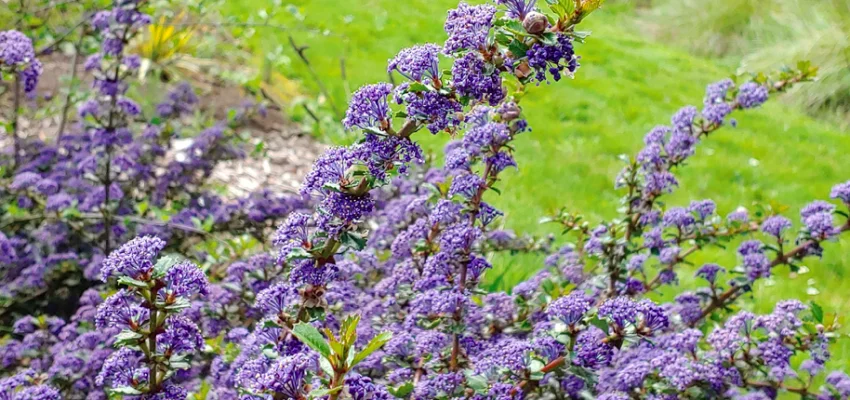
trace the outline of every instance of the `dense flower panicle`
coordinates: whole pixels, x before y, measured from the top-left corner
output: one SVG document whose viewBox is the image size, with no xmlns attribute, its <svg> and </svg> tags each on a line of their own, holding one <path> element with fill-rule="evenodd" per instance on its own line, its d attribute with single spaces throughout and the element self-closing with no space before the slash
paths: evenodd
<svg viewBox="0 0 850 400">
<path fill-rule="evenodd" d="M 393 90 L 393 86 L 388 83 L 381 83 L 379 84 L 365 85 L 356 91 L 352 96 L 346 116 L 343 120 L 344 125 L 348 130 L 357 127 L 362 129 L 373 128 L 380 128 L 389 121 L 390 114 L 390 110 L 387 97 Z"/>
<path fill-rule="evenodd" d="M 612 347 L 602 340 L 607 336 L 601 329 L 594 326 L 583 331 L 577 336 L 576 345 L 576 356 L 572 363 L 577 365 L 593 369 L 607 365 L 611 361 L 614 351 Z"/>
<path fill-rule="evenodd" d="M 850 181 L 838 184 L 832 187 L 830 194 L 830 198 L 836 199 L 841 201 L 850 206 Z"/>
<path fill-rule="evenodd" d="M 261 388 L 271 393 L 294 399 L 302 398 L 306 392 L 304 379 L 305 379 L 308 369 L 312 367 L 314 362 L 304 354 L 297 354 L 295 355 L 281 358 L 272 363 L 270 367 L 261 378 L 260 383 Z"/>
<path fill-rule="evenodd" d="M 108 359 L 104 362 L 102 369 L 96 378 L 96 384 L 101 387 L 105 385 L 120 386 L 129 386 L 133 380 L 144 377 L 147 380 L 147 370 L 139 365 L 139 361 L 141 357 L 141 353 L 126 347 L 124 347 L 110 355 Z"/>
<path fill-rule="evenodd" d="M 437 44 L 424 44 L 401 50 L 394 58 L 390 60 L 387 69 L 388 72 L 397 71 L 408 79 L 415 81 L 421 81 L 425 78 L 437 81 L 440 77 L 439 58 L 440 48 Z"/>
<path fill-rule="evenodd" d="M 571 77 L 578 67 L 578 58 L 574 53 L 572 41 L 568 36 L 562 33 L 557 33 L 557 38 L 556 43 L 552 45 L 548 45 L 541 43 L 535 43 L 527 52 L 528 65 L 535 71 L 534 78 L 538 84 L 544 82 L 548 82 L 547 73 L 552 76 L 552 79 L 557 82 L 561 79 L 563 72 Z"/>
<path fill-rule="evenodd" d="M 663 224 L 668 227 L 674 227 L 684 230 L 692 225 L 696 222 L 690 211 L 680 207 L 675 207 L 665 211 L 663 218 Z"/>
<path fill-rule="evenodd" d="M 651 332 L 656 332 L 666 330 L 669 326 L 669 319 L 666 313 L 662 307 L 647 299 L 644 299 L 637 303 L 636 307 L 637 312 L 640 317 L 639 325 L 644 329 L 648 329 Z"/>
<path fill-rule="evenodd" d="M 772 216 L 767 219 L 762 223 L 761 228 L 762 232 L 775 237 L 780 240 L 784 231 L 792 227 L 791 221 L 784 217 L 776 215 L 778 216 Z"/>
<path fill-rule="evenodd" d="M 389 400 L 393 398 L 383 386 L 374 383 L 370 378 L 355 374 L 351 374 L 345 378 L 345 387 L 352 400 Z"/>
<path fill-rule="evenodd" d="M 398 96 L 395 101 L 399 104 L 406 104 L 406 111 L 409 118 L 424 123 L 433 135 L 441 131 L 456 128 L 461 122 L 458 116 L 462 109 L 462 105 L 457 101 L 434 91 L 418 92 L 406 92 L 407 86 L 401 85 L 397 90 Z"/>
<path fill-rule="evenodd" d="M 802 219 L 818 214 L 826 213 L 831 214 L 835 209 L 835 205 L 825 201 L 820 200 L 816 200 L 803 207 L 801 211 L 801 215 Z"/>
<path fill-rule="evenodd" d="M 455 176 L 449 189 L 449 196 L 460 195 L 469 198 L 476 196 L 485 183 L 483 179 L 476 174 L 470 173 Z"/>
<path fill-rule="evenodd" d="M 659 194 L 672 192 L 674 187 L 678 186 L 678 181 L 672 173 L 664 171 L 649 173 L 646 177 L 645 188 L 648 193 Z"/>
<path fill-rule="evenodd" d="M 506 144 L 511 138 L 510 128 L 505 123 L 484 123 L 475 126 L 468 130 L 461 142 L 462 146 L 471 156 L 476 156 L 488 151 L 491 147 L 496 147 Z"/>
<path fill-rule="evenodd" d="M 445 23 L 444 28 L 449 37 L 447 39 L 443 48 L 444 53 L 451 54 L 463 50 L 475 50 L 485 45 L 490 30 L 492 26 L 496 11 L 495 7 L 488 5 L 479 5 L 471 6 L 462 1 L 457 8 L 449 11 Z"/>
<path fill-rule="evenodd" d="M 163 278 L 166 283 L 164 296 L 169 297 L 190 297 L 197 294 L 204 295 L 208 293 L 209 284 L 206 276 L 202 270 L 190 262 L 182 262 L 170 267 Z"/>
<path fill-rule="evenodd" d="M 161 118 L 166 118 L 188 114 L 192 111 L 199 100 L 190 84 L 185 82 L 170 90 L 165 100 L 156 106 L 157 113 Z"/>
<path fill-rule="evenodd" d="M 340 147 L 336 147 L 328 150 L 319 157 L 314 164 L 311 170 L 304 179 L 300 194 L 307 196 L 316 193 L 325 193 L 327 190 L 322 187 L 327 184 L 340 184 L 345 177 L 345 171 L 353 165 L 355 161 L 355 154 L 348 149 Z"/>
<path fill-rule="evenodd" d="M 705 220 L 714 214 L 716 210 L 716 205 L 714 201 L 708 199 L 704 200 L 697 200 L 691 202 L 688 208 L 689 211 L 696 214 L 700 220 Z"/>
<path fill-rule="evenodd" d="M 513 18 L 519 19 L 520 21 L 524 20 L 527 15 L 536 9 L 536 0 L 494 0 L 498 4 L 504 5 L 507 9 L 506 15 Z"/>
<path fill-rule="evenodd" d="M 680 248 L 676 246 L 671 246 L 666 248 L 662 249 L 658 257 L 660 262 L 663 264 L 670 265 L 675 264 L 681 260 L 679 256 L 680 252 Z"/>
<path fill-rule="evenodd" d="M 43 71 L 43 67 L 40 61 L 35 58 L 35 53 L 31 39 L 19 31 L 13 30 L 9 30 L 0 32 L 0 70 L 4 70 L 17 72 L 19 80 L 23 81 L 23 88 L 25 93 L 32 93 L 36 88 L 39 78 Z"/>
<path fill-rule="evenodd" d="M 770 261 L 764 253 L 764 246 L 762 242 L 755 240 L 751 240 L 742 243 L 738 248 L 738 252 L 742 257 L 742 264 L 747 276 L 751 280 L 755 280 L 759 278 L 770 277 Z"/>
<path fill-rule="evenodd" d="M 16 392 L 11 400 L 59 400 L 63 398 L 57 389 L 47 385 L 37 385 L 28 387 Z"/>
<path fill-rule="evenodd" d="M 737 101 L 740 106 L 745 109 L 758 107 L 768 100 L 768 89 L 764 86 L 754 82 L 747 82 L 740 86 L 738 92 Z"/>
<path fill-rule="evenodd" d="M 133 330 L 137 329 L 147 321 L 149 317 L 149 310 L 140 306 L 141 299 L 131 292 L 125 289 L 121 289 L 116 293 L 111 296 L 98 306 L 95 321 L 97 327 L 102 329 L 109 327 L 128 328 Z"/>
<path fill-rule="evenodd" d="M 502 86 L 502 79 L 499 74 L 498 70 L 487 64 L 475 53 L 468 53 L 456 60 L 452 67 L 452 76 L 454 88 L 460 95 L 481 101 L 485 100 L 491 105 L 495 105 L 502 101 L 506 95 L 505 91 Z"/>
<path fill-rule="evenodd" d="M 105 283 L 110 277 L 120 275 L 135 278 L 152 272 L 155 264 L 155 259 L 159 253 L 166 245 L 165 241 L 156 237 L 145 236 L 135 238 L 123 245 L 111 254 L 104 260 L 101 272 L 101 278 Z"/>
<path fill-rule="evenodd" d="M 310 215 L 298 212 L 295 212 L 288 215 L 286 219 L 277 229 L 273 238 L 273 244 L 278 246 L 281 257 L 285 257 L 290 250 L 294 248 L 308 243 L 308 224 L 310 220 Z"/>
<path fill-rule="evenodd" d="M 627 271 L 643 271 L 645 263 L 649 257 L 644 254 L 637 254 L 630 257 L 627 264 Z"/>
<path fill-rule="evenodd" d="M 13 67 L 29 63 L 35 59 L 35 54 L 31 39 L 19 31 L 13 30 L 0 32 L 0 61 L 5 66 Z"/>
<path fill-rule="evenodd" d="M 721 102 L 722 103 L 713 104 L 705 106 L 700 113 L 705 121 L 706 121 L 710 124 L 717 126 L 723 125 L 726 121 L 726 119 L 734 110 L 733 106 L 729 103 Z"/>
<path fill-rule="evenodd" d="M 592 300 L 579 291 L 573 291 L 570 295 L 562 297 L 549 304 L 547 311 L 549 315 L 557 319 L 567 325 L 573 325 L 580 321 L 593 304 Z"/>
<path fill-rule="evenodd" d="M 607 300 L 599 307 L 599 315 L 610 318 L 613 322 L 622 327 L 626 325 L 627 322 L 634 324 L 638 313 L 637 304 L 632 300 L 626 297 L 618 297 L 618 298 Z"/>
<path fill-rule="evenodd" d="M 181 315 L 172 315 L 167 318 L 165 322 L 166 329 L 158 338 L 157 344 L 159 351 L 165 354 L 170 354 L 187 353 L 201 350 L 204 345 L 204 339 L 197 325 L 186 317 Z"/>
<path fill-rule="evenodd" d="M 35 186 L 42 181 L 42 177 L 38 174 L 34 172 L 23 172 L 18 174 L 13 178 L 12 182 L 9 187 L 10 189 L 15 190 L 26 190 L 30 188 Z"/>
<path fill-rule="evenodd" d="M 66 193 L 59 193 L 47 197 L 45 204 L 45 211 L 59 212 L 71 207 L 74 202 L 74 198 Z"/>
<path fill-rule="evenodd" d="M 372 211 L 374 206 L 374 201 L 368 194 L 361 196 L 350 195 L 338 192 L 329 192 L 320 205 L 321 209 L 345 223 L 349 223 L 357 221 Z M 326 231 L 330 232 L 332 229 L 325 225 L 326 220 L 320 216 L 317 224 Z"/>
<path fill-rule="evenodd" d="M 706 87 L 706 91 L 704 101 L 705 106 L 720 103 L 725 103 L 728 99 L 728 93 L 735 88 L 735 83 L 729 78 L 710 84 Z"/>
<path fill-rule="evenodd" d="M 293 286 L 285 282 L 281 282 L 270 287 L 257 294 L 255 306 L 261 310 L 267 315 L 284 313 L 299 299 L 298 293 Z"/>
<path fill-rule="evenodd" d="M 811 236 L 818 239 L 827 239 L 839 233 L 838 228 L 834 226 L 834 218 L 832 214 L 827 212 L 820 212 L 809 215 L 803 218 L 803 223 Z"/>
<path fill-rule="evenodd" d="M 712 284 L 715 283 L 716 278 L 718 273 L 725 272 L 725 269 L 716 264 L 709 263 L 704 265 L 696 271 L 695 276 L 702 278 Z"/>
</svg>

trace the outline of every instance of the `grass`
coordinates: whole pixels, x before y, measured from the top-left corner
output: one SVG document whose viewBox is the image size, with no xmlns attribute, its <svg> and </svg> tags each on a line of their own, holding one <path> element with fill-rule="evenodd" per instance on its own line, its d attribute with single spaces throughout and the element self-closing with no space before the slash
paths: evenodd
<svg viewBox="0 0 850 400">
<path fill-rule="evenodd" d="M 821 68 L 820 81 L 797 90 L 788 100 L 793 104 L 801 106 L 813 114 L 838 122 L 846 129 L 850 126 L 850 39 L 847 33 L 850 28 L 850 4 L 845 0 L 723 0 L 706 3 L 700 0 L 656 0 L 650 9 L 641 12 L 644 29 L 651 31 L 663 41 L 675 44 L 697 54 L 723 58 L 725 62 L 745 68 L 760 68 L 790 59 L 809 59 Z"/>
<path fill-rule="evenodd" d="M 615 216 L 619 195 L 613 188 L 613 180 L 620 168 L 618 154 L 634 154 L 641 146 L 642 136 L 656 124 L 664 124 L 681 105 L 700 103 L 705 84 L 728 75 L 730 71 L 707 58 L 696 57 L 645 38 L 642 34 L 621 28 L 628 7 L 619 5 L 602 9 L 585 22 L 594 35 L 578 49 L 583 65 L 575 80 L 533 88 L 523 101 L 533 131 L 516 141 L 519 171 L 506 173 L 500 188 L 504 195 L 489 194 L 487 199 L 505 211 L 507 227 L 536 234 L 556 233 L 553 226 L 538 225 L 538 219 L 564 206 L 585 214 L 592 223 Z M 759 110 L 737 115 L 739 128 L 721 130 L 702 144 L 689 166 L 679 172 L 681 189 L 667 199 L 669 205 L 683 205 L 694 199 L 712 198 L 717 202 L 721 214 L 742 206 L 771 201 L 790 207 L 787 214 L 792 218 L 807 201 L 827 198 L 831 185 L 850 179 L 847 161 L 850 138 L 832 125 L 812 119 L 790 107 L 774 102 Z M 339 103 L 343 103 L 346 95 L 340 78 L 339 57 L 345 53 L 350 87 L 386 79 L 385 62 L 403 47 L 423 42 L 445 40 L 442 25 L 446 10 L 455 6 L 457 0 L 359 1 L 314 0 L 303 4 L 301 10 L 309 21 L 318 21 L 348 38 L 346 44 L 338 38 L 295 34 L 298 41 L 310 44 L 309 55 L 314 67 Z M 755 301 L 744 300 L 744 306 L 760 312 L 770 311 L 777 300 L 788 298 L 816 301 L 840 316 L 850 312 L 847 294 L 850 289 L 850 240 L 844 238 L 841 242 L 828 244 L 825 258 L 807 263 L 810 272 L 789 279 L 786 267 L 776 271 L 776 279 L 755 287 Z M 508 288 L 543 265 L 540 257 L 525 256 L 516 258 L 496 257 L 490 277 L 504 275 L 495 286 Z M 709 260 L 732 268 L 736 262 L 733 251 L 707 251 L 694 260 L 698 265 Z M 834 349 L 838 356 L 833 367 L 850 368 L 850 343 L 844 337 Z M 233 13 L 256 13 L 262 2 L 255 0 L 234 0 L 227 3 Z M 250 39 L 260 49 L 271 49 L 288 39 L 271 34 Z M 420 135 L 430 150 L 439 150 L 444 139 Z M 304 77 L 305 84 L 312 85 L 303 68 L 295 63 L 287 74 Z M 688 273 L 681 273 L 682 285 L 693 285 Z M 671 291 L 656 295 L 661 300 L 671 300 Z"/>
</svg>

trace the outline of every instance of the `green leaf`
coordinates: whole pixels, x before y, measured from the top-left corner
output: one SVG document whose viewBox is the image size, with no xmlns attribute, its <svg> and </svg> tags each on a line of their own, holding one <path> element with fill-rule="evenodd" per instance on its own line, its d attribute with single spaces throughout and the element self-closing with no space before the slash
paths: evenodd
<svg viewBox="0 0 850 400">
<path fill-rule="evenodd" d="M 164 307 L 164 310 L 168 311 L 173 312 L 179 311 L 187 308 L 191 306 L 191 305 L 188 299 L 183 297 L 178 297 L 175 302 Z M 162 303 L 157 302 L 161 305 Z"/>
<path fill-rule="evenodd" d="M 813 302 L 810 302 L 812 314 L 816 321 L 820 323 L 823 323 L 824 313 L 822 307 L 818 304 L 816 302 L 812 301 Z"/>
<path fill-rule="evenodd" d="M 327 396 L 338 392 L 342 390 L 343 386 L 342 385 L 334 388 L 327 388 L 319 389 L 311 391 L 308 395 L 312 398 L 318 398 Z"/>
<path fill-rule="evenodd" d="M 330 348 L 326 340 L 316 328 L 309 324 L 301 322 L 295 325 L 292 330 L 292 334 L 303 343 L 320 354 L 321 355 L 326 358 L 330 356 L 331 352 Z"/>
<path fill-rule="evenodd" d="M 338 183 L 330 182 L 323 184 L 322 188 L 336 192 L 341 192 L 342 189 Z"/>
<path fill-rule="evenodd" d="M 297 247 L 290 250 L 286 257 L 288 261 L 295 259 L 308 259 L 314 257 L 302 247 Z"/>
<path fill-rule="evenodd" d="M 325 309 L 324 307 L 319 306 L 317 307 L 311 307 L 307 308 L 307 311 L 311 321 L 319 320 L 324 321 L 326 316 Z"/>
<path fill-rule="evenodd" d="M 340 334 L 343 335 L 340 339 L 344 342 L 343 343 L 349 346 L 353 346 L 356 339 L 356 328 L 359 323 L 360 319 L 360 314 L 355 314 L 350 316 L 349 316 L 344 320 Z"/>
<path fill-rule="evenodd" d="M 148 287 L 148 283 L 143 281 L 138 280 L 125 276 L 123 276 L 119 278 L 117 282 L 124 285 L 139 288 L 146 288 Z"/>
<path fill-rule="evenodd" d="M 360 362 L 379 349 L 390 340 L 393 336 L 391 332 L 384 331 L 371 339 L 364 349 L 361 350 L 354 358 L 351 363 L 350 367 L 352 367 Z"/>
<path fill-rule="evenodd" d="M 362 250 L 366 245 L 366 240 L 360 235 L 354 232 L 347 231 L 342 234 L 340 239 L 342 244 L 347 247 L 357 251 Z"/>
<path fill-rule="evenodd" d="M 542 43 L 548 46 L 553 46 L 557 44 L 557 39 L 558 39 L 557 35 L 553 32 L 546 32 L 541 35 L 541 39 Z"/>
<path fill-rule="evenodd" d="M 474 390 L 479 393 L 485 393 L 488 391 L 489 387 L 488 381 L 486 377 L 482 375 L 470 375 L 466 377 L 468 386 Z"/>
<path fill-rule="evenodd" d="M 156 263 L 154 267 L 154 277 L 160 277 L 164 276 L 167 271 L 172 267 L 177 264 L 185 260 L 181 255 L 175 253 L 171 253 L 159 258 Z"/>
<path fill-rule="evenodd" d="M 387 389 L 394 397 L 399 398 L 405 398 L 413 391 L 414 387 L 412 383 L 408 381 L 394 388 L 390 386 Z"/>
<path fill-rule="evenodd" d="M 107 389 L 110 393 L 126 395 L 138 395 L 144 393 L 140 391 L 131 386 L 121 386 L 115 388 Z"/>
<path fill-rule="evenodd" d="M 334 374 L 333 366 L 330 363 L 326 358 L 320 358 L 319 360 L 320 368 L 329 376 L 333 376 Z"/>
<path fill-rule="evenodd" d="M 520 41 L 515 39 L 508 46 L 508 50 L 516 57 L 524 57 L 527 53 L 529 47 Z"/>
<path fill-rule="evenodd" d="M 116 337 L 115 345 L 118 346 L 134 345 L 138 343 L 139 339 L 144 338 L 141 334 L 128 329 L 125 329 L 119 333 Z"/>
<path fill-rule="evenodd" d="M 412 82 L 407 89 L 408 92 L 423 92 L 431 90 L 425 85 L 419 82 Z"/>
<path fill-rule="evenodd" d="M 506 28 L 517 33 L 521 33 L 521 34 L 525 33 L 525 30 L 520 21 L 516 19 L 509 19 L 505 24 Z"/>
<path fill-rule="evenodd" d="M 609 327 L 607 321 L 601 319 L 597 317 L 594 317 L 590 322 L 590 324 L 595 326 L 602 330 L 602 331 L 606 333 L 609 332 Z"/>
<path fill-rule="evenodd" d="M 281 328 L 281 325 L 273 319 L 266 319 L 265 321 L 264 319 L 263 327 L 266 328 Z"/>
</svg>

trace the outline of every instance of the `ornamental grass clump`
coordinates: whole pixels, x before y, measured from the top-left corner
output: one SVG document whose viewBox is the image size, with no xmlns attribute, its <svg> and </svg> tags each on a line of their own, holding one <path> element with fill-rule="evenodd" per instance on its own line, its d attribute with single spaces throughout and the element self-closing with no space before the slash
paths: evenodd
<svg viewBox="0 0 850 400">
<path fill-rule="evenodd" d="M 804 63 L 780 73 L 709 84 L 702 106 L 681 107 L 667 123 L 650 130 L 636 155 L 623 157 L 624 169 L 613 181 L 623 196 L 617 218 L 592 224 L 568 209 L 547 218 L 571 234 L 563 246 L 498 228 L 505 214 L 487 201 L 502 190 L 500 177 L 518 166 L 513 143 L 531 129 L 522 112 L 526 85 L 556 84 L 580 71 L 576 46 L 587 35 L 576 30 L 578 23 L 602 3 L 598 1 L 553 2 L 547 11 L 523 0 L 479 5 L 461 4 L 447 14 L 445 43 L 420 45 L 400 51 L 386 69 L 404 82 L 367 84 L 353 94 L 342 125 L 362 135 L 352 146 L 329 148 L 304 179 L 299 206 L 287 209 L 283 220 L 269 237 L 274 250 L 249 252 L 203 270 L 167 252 L 167 240 L 181 240 L 170 232 L 153 232 L 124 242 L 96 264 L 99 283 L 81 295 L 79 308 L 69 320 L 45 316 L 21 318 L 14 338 L 3 345 L 4 373 L 35 386 L 49 384 L 65 398 L 105 399 L 106 395 L 145 399 L 355 399 L 697 399 L 716 398 L 769 399 L 788 392 L 805 399 L 847 399 L 849 377 L 842 371 L 826 371 L 837 326 L 818 305 L 791 300 L 779 302 L 769 314 L 758 315 L 736 307 L 736 300 L 786 264 L 793 272 L 805 258 L 820 256 L 838 236 L 850 231 L 850 180 L 802 209 L 799 223 L 768 208 L 724 213 L 709 198 L 668 205 L 664 197 L 679 189 L 678 170 L 697 154 L 701 143 L 736 123 L 732 115 L 759 107 L 773 95 L 814 77 L 815 69 Z M 496 252 L 533 252 L 547 254 L 543 269 L 507 293 L 488 293 L 479 286 Z M 738 257 L 735 265 L 704 264 L 692 272 L 686 267 L 701 250 L 729 245 Z M 414 139 L 423 132 L 451 137 L 440 166 L 427 157 Z M 693 273 L 702 284 L 695 291 L 679 291 L 672 302 L 656 303 L 646 296 L 662 288 L 675 287 L 684 273 Z M 181 107 L 163 106 L 163 115 Z"/>
</svg>

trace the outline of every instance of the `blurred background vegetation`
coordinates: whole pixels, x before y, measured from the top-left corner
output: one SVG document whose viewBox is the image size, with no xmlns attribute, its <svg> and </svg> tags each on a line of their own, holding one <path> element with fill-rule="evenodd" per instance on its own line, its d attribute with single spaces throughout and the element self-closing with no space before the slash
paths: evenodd
<svg viewBox="0 0 850 400">
<path fill-rule="evenodd" d="M 641 26 L 655 38 L 688 50 L 694 54 L 716 58 L 729 65 L 751 70 L 759 70 L 797 59 L 808 59 L 820 67 L 820 81 L 813 85 L 801 86 L 788 98 L 814 115 L 832 120 L 845 129 L 850 125 L 850 39 L 850 2 L 843 0 L 733 0 L 708 2 L 697 0 L 654 0 L 642 2 L 636 16 Z"/>
</svg>

